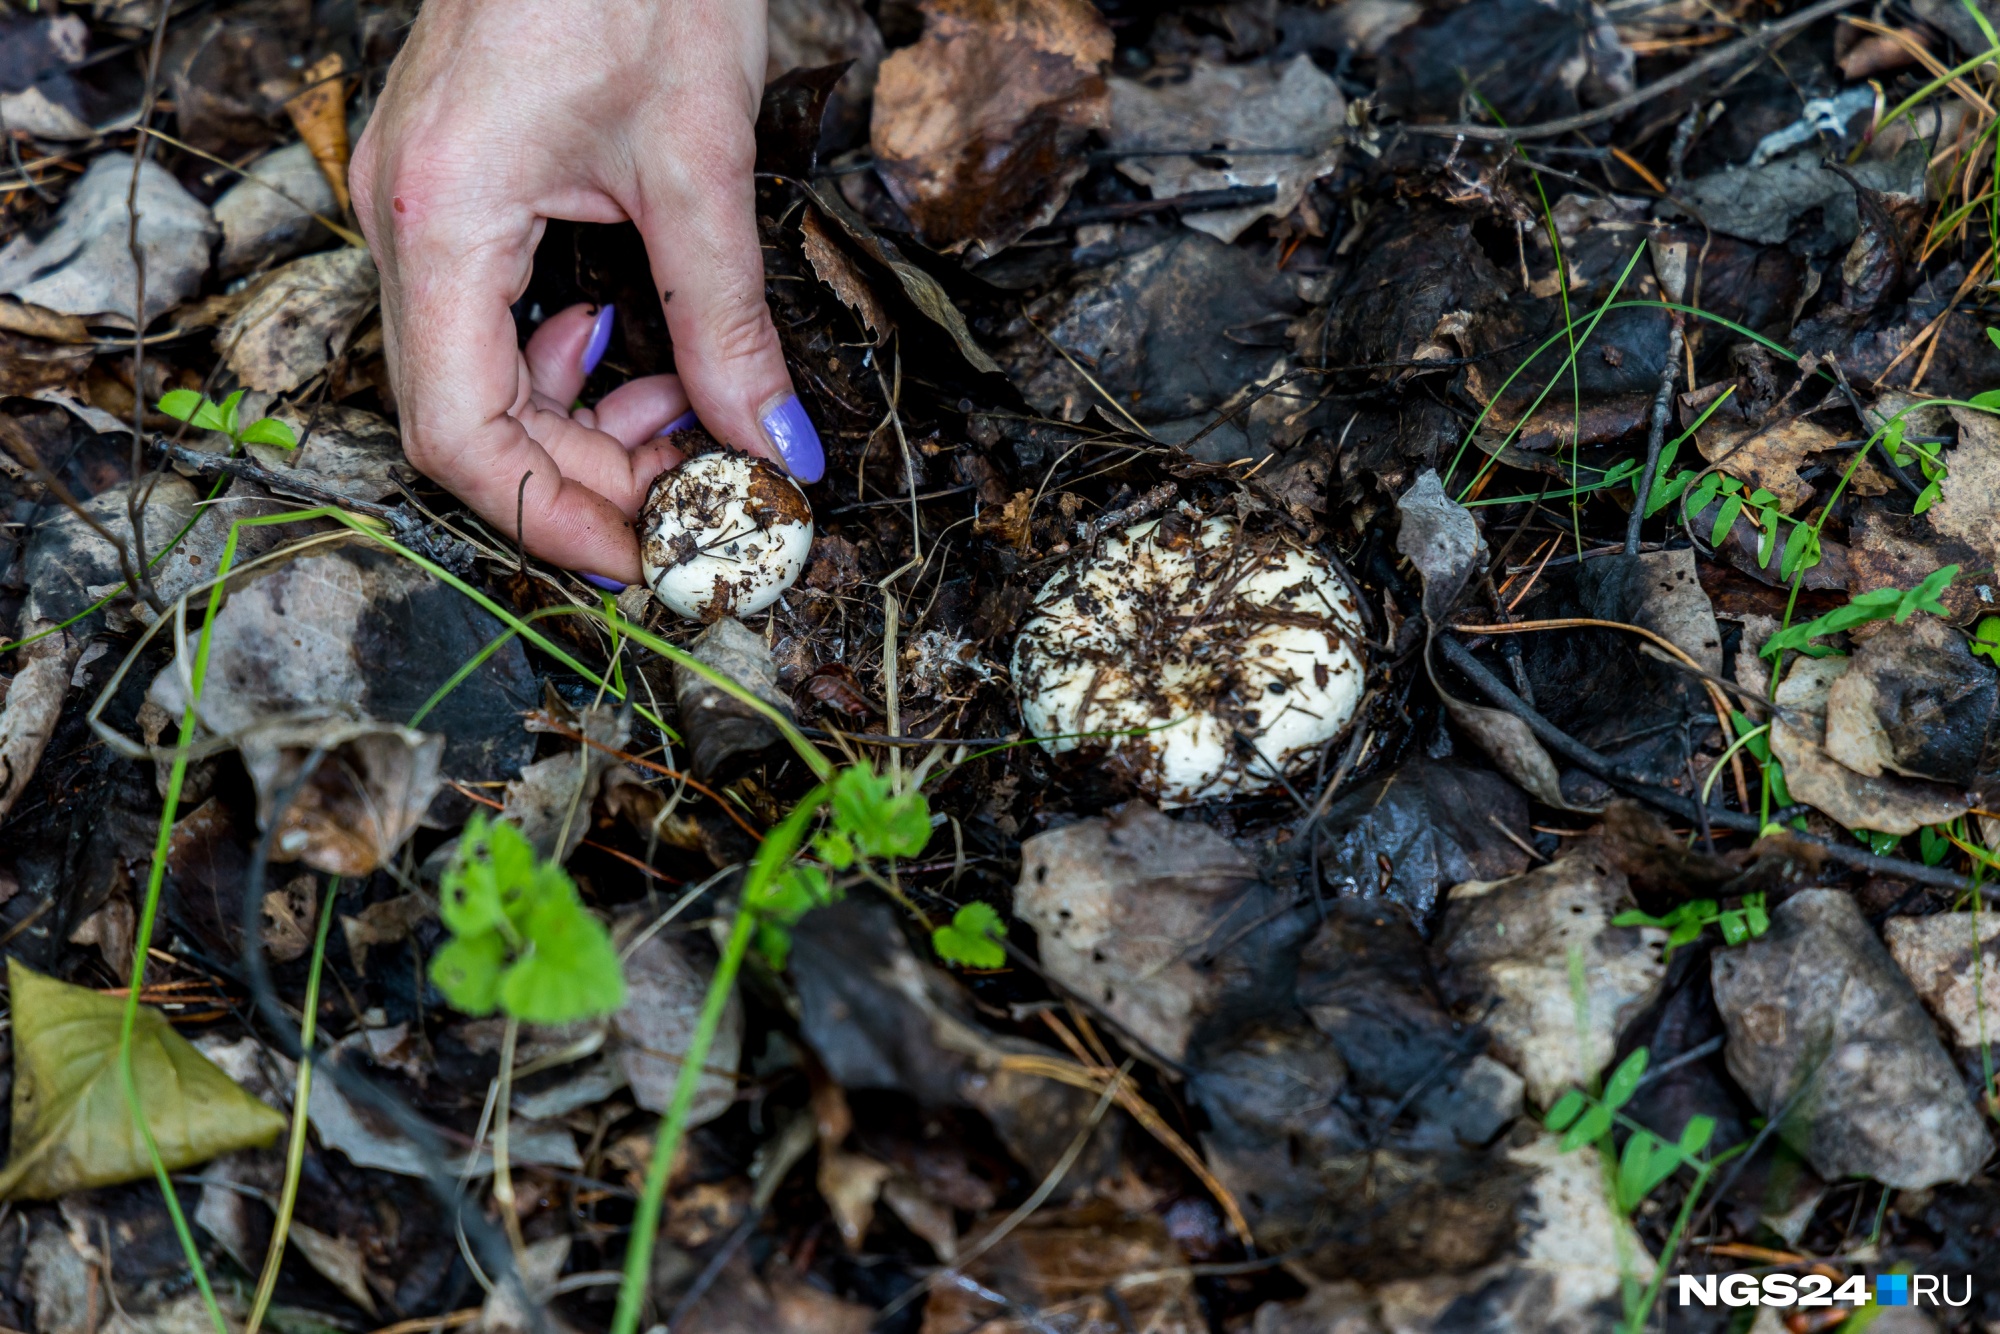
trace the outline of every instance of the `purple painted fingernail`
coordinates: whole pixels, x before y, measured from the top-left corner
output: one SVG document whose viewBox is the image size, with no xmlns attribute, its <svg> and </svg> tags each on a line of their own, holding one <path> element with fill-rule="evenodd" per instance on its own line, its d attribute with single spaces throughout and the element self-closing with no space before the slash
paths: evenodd
<svg viewBox="0 0 2000 1334">
<path fill-rule="evenodd" d="M 593 373 L 602 360 L 608 349 L 612 335 L 615 307 L 607 303 L 597 313 L 581 358 L 581 369 L 586 376 Z"/>
<path fill-rule="evenodd" d="M 658 432 L 656 438 L 670 435 L 677 432 L 697 427 L 699 423 L 695 412 L 691 409 L 669 423 Z"/>
<path fill-rule="evenodd" d="M 619 581 L 592 573 L 578 571 L 579 577 L 595 587 L 611 593 L 619 593 L 625 590 L 628 585 Z"/>
<path fill-rule="evenodd" d="M 820 438 L 796 394 L 787 394 L 766 407 L 760 419 L 762 428 L 794 477 L 804 483 L 818 482 L 824 473 L 825 463 Z"/>
</svg>

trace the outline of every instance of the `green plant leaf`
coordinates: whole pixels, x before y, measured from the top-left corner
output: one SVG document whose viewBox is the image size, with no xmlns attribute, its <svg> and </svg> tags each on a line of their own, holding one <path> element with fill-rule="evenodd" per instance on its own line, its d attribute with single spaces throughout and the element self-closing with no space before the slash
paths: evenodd
<svg viewBox="0 0 2000 1334">
<path fill-rule="evenodd" d="M 536 899 L 521 926 L 529 945 L 500 980 L 500 1003 L 509 1013 L 525 1021 L 546 1024 L 563 1024 L 610 1013 L 622 1006 L 626 992 L 619 957 L 603 924 L 584 908 L 566 874 L 562 875 L 564 895 L 547 894 Z"/>
<path fill-rule="evenodd" d="M 478 1018 L 491 1013 L 500 1005 L 500 981 L 507 964 L 508 951 L 506 941 L 496 929 L 472 935 L 455 937 L 447 942 L 432 956 L 430 978 L 452 1007 Z"/>
<path fill-rule="evenodd" d="M 1976 624 L 1969 651 L 2000 665 L 2000 616 L 1985 616 Z"/>
<path fill-rule="evenodd" d="M 1949 585 L 1960 569 L 1957 564 L 1943 566 L 1935 571 L 1899 599 L 1894 617 L 1897 624 L 1905 623 L 1913 612 L 1919 610 L 1942 616 L 1949 616 L 1949 611 L 1940 600 L 1939 596 Z"/>
<path fill-rule="evenodd" d="M 1974 395 L 1967 401 L 1976 407 L 1988 409 L 2000 408 L 2000 390 L 1989 390 Z"/>
<path fill-rule="evenodd" d="M 942 959 L 968 967 L 989 969 L 1001 967 L 1007 957 L 1000 943 L 1005 938 L 1005 929 L 997 912 L 987 903 L 975 901 L 958 908 L 950 924 L 936 929 L 932 937 L 934 948 Z"/>
<path fill-rule="evenodd" d="M 1753 938 L 1763 936 L 1769 929 L 1769 917 L 1765 905 L 1765 895 L 1762 891 L 1744 896 L 1744 911 L 1747 925 Z"/>
<path fill-rule="evenodd" d="M 1573 1123 L 1586 1105 L 1586 1096 L 1580 1090 L 1573 1088 L 1564 1093 L 1545 1115 L 1544 1127 L 1552 1132 L 1560 1132 Z"/>
<path fill-rule="evenodd" d="M 239 407 L 247 391 L 240 389 L 230 394 L 220 406 L 221 425 L 217 428 L 233 439 L 237 438 L 239 422 Z"/>
<path fill-rule="evenodd" d="M 455 1006 L 472 1014 L 489 1013 L 497 1006 L 528 1022 L 559 1024 L 608 1013 L 623 1003 L 624 987 L 621 963 L 602 924 L 585 909 L 567 872 L 553 861 L 540 861 L 525 836 L 514 826 L 479 813 L 470 818 L 441 883 L 440 916 L 455 937 L 433 959 L 432 978 Z"/>
<path fill-rule="evenodd" d="M 1720 930 L 1726 944 L 1733 946 L 1742 944 L 1750 938 L 1750 932 L 1746 917 L 1742 910 L 1729 910 L 1720 914 L 1717 920 Z"/>
<path fill-rule="evenodd" d="M 1677 1147 L 1668 1145 L 1648 1131 L 1634 1131 L 1627 1141 L 1621 1156 L 1617 1181 L 1616 1200 L 1619 1211 L 1628 1214 L 1636 1210 L 1646 1197 L 1680 1166 L 1681 1160 Z"/>
<path fill-rule="evenodd" d="M 200 393 L 185 389 L 175 389 L 163 394 L 157 405 L 158 410 L 167 416 L 186 422 L 191 421 L 206 401 Z"/>
<path fill-rule="evenodd" d="M 1920 858 L 1926 866 L 1938 866 L 1952 850 L 1952 845 L 1948 836 L 1939 826 L 1923 826 L 1919 831 Z"/>
<path fill-rule="evenodd" d="M 152 1159 L 126 1100 L 118 1058 L 125 999 L 55 981 L 9 958 L 8 979 L 13 1031 L 14 1092 L 10 1158 L 0 1174 L 0 1199 L 51 1199 L 71 1191 L 152 1177 Z M 141 1006 L 131 1039 L 134 1084 L 162 1160 L 170 1171 L 193 1166 L 222 1153 L 270 1144 L 286 1125 L 286 1118 L 243 1090 L 172 1028 L 160 1011 Z"/>
<path fill-rule="evenodd" d="M 920 791 L 897 793 L 891 781 L 858 764 L 841 770 L 832 784 L 831 798 L 836 827 L 848 834 L 861 854 L 872 857 L 911 857 L 921 853 L 930 836 L 928 805 Z"/>
<path fill-rule="evenodd" d="M 1638 1047 L 1615 1069 L 1606 1084 L 1603 1099 L 1604 1104 L 1614 1110 L 1623 1106 L 1635 1093 L 1647 1067 L 1649 1057 L 1648 1048 Z"/>
<path fill-rule="evenodd" d="M 535 877 L 535 851 L 516 827 L 477 811 L 470 817 L 462 832 L 456 852 L 440 880 L 440 919 L 455 936 L 473 936 L 492 930 L 511 932 L 516 928 L 512 919 L 522 911 L 520 900 L 532 887 Z"/>
<path fill-rule="evenodd" d="M 1614 1110 L 1600 1103 L 1594 1102 L 1563 1136 L 1559 1143 L 1560 1152 L 1569 1152 L 1585 1144 L 1596 1141 L 1610 1129 L 1614 1119 Z"/>
<path fill-rule="evenodd" d="M 1723 502 L 1714 524 L 1710 540 L 1710 547 L 1719 547 L 1728 534 L 1737 516 L 1741 511 L 1744 503 L 1741 498 L 1732 495 Z"/>
<path fill-rule="evenodd" d="M 241 443 L 262 445 L 291 450 L 298 448 L 298 439 L 290 425 L 276 417 L 266 417 L 252 424 L 244 430 L 239 438 Z"/>
</svg>

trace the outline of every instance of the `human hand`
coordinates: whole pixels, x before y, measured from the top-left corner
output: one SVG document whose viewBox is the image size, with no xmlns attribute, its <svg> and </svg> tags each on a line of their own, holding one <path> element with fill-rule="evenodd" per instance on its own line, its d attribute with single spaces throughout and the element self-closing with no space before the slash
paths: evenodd
<svg viewBox="0 0 2000 1334">
<path fill-rule="evenodd" d="M 765 4 L 755 0 L 427 0 L 355 153 L 349 176 L 357 215 L 381 271 L 385 341 L 409 459 L 505 533 L 514 534 L 539 558 L 622 582 L 639 580 L 639 548 L 630 527 L 653 477 L 681 460 L 657 433 L 692 407 L 707 430 L 726 444 L 777 461 L 803 482 L 817 481 L 825 468 L 819 438 L 794 393 L 767 306 L 754 208 L 754 128 L 765 62 Z M 509 307 L 524 293 L 548 217 L 603 223 L 634 220 L 644 238 L 680 372 L 624 384 L 589 411 L 567 411 L 609 340 L 611 312 L 578 305 L 549 318 L 520 350 Z"/>
</svg>

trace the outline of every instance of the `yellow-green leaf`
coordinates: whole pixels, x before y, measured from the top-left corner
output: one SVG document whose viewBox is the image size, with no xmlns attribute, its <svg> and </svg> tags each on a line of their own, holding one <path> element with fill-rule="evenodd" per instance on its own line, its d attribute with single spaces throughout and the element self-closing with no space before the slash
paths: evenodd
<svg viewBox="0 0 2000 1334">
<path fill-rule="evenodd" d="M 153 1169 L 144 1138 L 130 1114 L 118 1068 L 119 1037 L 125 1000 L 49 979 L 10 958 L 8 969 L 14 1048 L 13 1127 L 10 1159 L 0 1174 L 0 1199 L 49 1199 L 71 1191 L 151 1177 Z M 157 1009 L 139 1008 L 131 1047 L 135 1085 L 160 1154 L 169 1171 L 193 1166 L 225 1152 L 269 1144 L 287 1124 L 284 1116 L 243 1090 L 176 1032 Z"/>
</svg>

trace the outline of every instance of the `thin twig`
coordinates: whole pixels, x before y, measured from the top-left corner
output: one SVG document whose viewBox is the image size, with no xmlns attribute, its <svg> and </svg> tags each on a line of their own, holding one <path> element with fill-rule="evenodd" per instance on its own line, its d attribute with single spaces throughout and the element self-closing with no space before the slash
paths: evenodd
<svg viewBox="0 0 2000 1334">
<path fill-rule="evenodd" d="M 1854 4 L 1856 0 L 1822 0 L 1817 4 L 1776 21 L 1743 38 L 1695 60 L 1669 75 L 1603 107 L 1555 120 L 1515 127 L 1471 123 L 1398 125 L 1394 128 L 1410 134 L 1500 142 L 1555 138 L 1620 117 L 1713 71 L 1762 54 L 1764 47 L 1785 36 Z"/>
<path fill-rule="evenodd" d="M 128 583 L 158 615 L 166 610 L 154 585 L 145 552 L 144 509 L 153 489 L 145 458 L 145 415 L 147 407 L 144 375 L 146 276 L 145 256 L 139 235 L 138 193 L 142 169 L 151 153 L 150 125 L 157 102 L 159 76 L 164 40 L 173 0 L 162 0 L 151 42 L 127 198 L 128 220 L 128 249 L 135 269 L 135 294 L 132 343 L 133 433 L 130 449 L 130 482 L 126 500 L 131 542 L 129 557 L 121 548 L 121 562 Z"/>
<path fill-rule="evenodd" d="M 1684 820 L 1696 820 L 1695 802 L 1679 793 L 1623 774 L 1609 759 L 1572 738 L 1526 705 L 1467 649 L 1448 636 L 1440 635 L 1437 641 L 1449 663 L 1470 678 L 1476 687 L 1498 706 L 1522 720 L 1545 746 L 1594 776 Z M 1899 858 L 1883 857 L 1803 833 L 1786 831 L 1787 838 L 1810 845 L 1827 859 L 1854 870 L 1891 876 L 1956 892 L 1967 892 L 1966 876 Z M 1707 815 L 1713 824 L 1742 832 L 1760 833 L 1764 824 L 1753 814 L 1724 810 L 1710 810 Z M 1979 886 L 1978 893 L 2000 901 L 2000 887 Z"/>
</svg>

